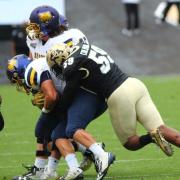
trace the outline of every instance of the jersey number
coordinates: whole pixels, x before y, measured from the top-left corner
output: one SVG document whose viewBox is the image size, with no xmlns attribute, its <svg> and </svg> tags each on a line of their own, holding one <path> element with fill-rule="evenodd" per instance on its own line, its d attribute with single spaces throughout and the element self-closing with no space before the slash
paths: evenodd
<svg viewBox="0 0 180 180">
<path fill-rule="evenodd" d="M 109 72 L 111 67 L 110 68 L 110 63 L 114 63 L 114 62 L 110 56 L 108 55 L 107 54 L 104 50 L 100 49 L 99 48 L 95 46 L 91 46 L 92 49 L 89 54 L 88 58 L 92 59 L 92 60 L 98 64 L 102 65 L 100 66 L 100 70 L 102 74 L 105 74 Z M 97 53 L 101 55 L 97 56 Z"/>
</svg>

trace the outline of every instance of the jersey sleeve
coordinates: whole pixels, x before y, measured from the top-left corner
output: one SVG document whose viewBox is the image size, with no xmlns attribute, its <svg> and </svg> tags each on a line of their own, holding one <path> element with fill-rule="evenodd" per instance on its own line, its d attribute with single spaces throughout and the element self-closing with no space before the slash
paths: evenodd
<svg viewBox="0 0 180 180">
<path fill-rule="evenodd" d="M 81 43 L 89 44 L 87 37 L 82 33 L 83 32 L 78 29 L 73 29 L 73 32 L 75 35 L 73 39 L 74 45 L 78 45 L 76 44 Z"/>
<path fill-rule="evenodd" d="M 51 78 L 51 76 L 48 70 L 38 71 L 34 68 L 32 67 L 27 70 L 29 71 L 26 71 L 25 76 L 25 80 L 27 85 L 31 88 L 35 90 L 39 90 L 42 83 L 43 82 L 46 80 L 52 79 Z"/>
<path fill-rule="evenodd" d="M 73 57 L 71 57 L 65 61 L 63 65 L 63 77 L 64 77 L 66 81 L 69 81 L 73 76 L 77 76 L 76 75 L 79 71 L 80 65 L 79 65 L 80 63 L 78 59 Z"/>
<path fill-rule="evenodd" d="M 29 68 L 25 75 L 25 80 L 27 85 L 32 88 L 37 90 L 40 84 L 40 79 L 39 81 L 38 75 L 40 78 L 40 76 L 36 70 L 32 67 L 30 68 Z"/>
</svg>

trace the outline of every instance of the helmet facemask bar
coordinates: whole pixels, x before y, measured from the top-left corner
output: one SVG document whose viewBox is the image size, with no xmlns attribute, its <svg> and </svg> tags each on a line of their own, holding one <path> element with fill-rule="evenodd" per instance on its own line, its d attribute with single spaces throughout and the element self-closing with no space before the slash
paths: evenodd
<svg viewBox="0 0 180 180">
<path fill-rule="evenodd" d="M 29 23 L 26 29 L 26 32 L 28 36 L 32 39 L 36 39 L 35 38 L 37 39 L 41 37 L 41 33 L 40 26 L 36 23 Z"/>
<path fill-rule="evenodd" d="M 16 87 L 17 91 L 21 92 L 25 92 L 28 96 L 29 95 L 31 91 L 30 88 L 27 87 L 25 83 L 25 80 L 18 77 L 18 74 L 15 72 L 13 75 L 11 82 L 12 84 L 16 84 Z"/>
</svg>

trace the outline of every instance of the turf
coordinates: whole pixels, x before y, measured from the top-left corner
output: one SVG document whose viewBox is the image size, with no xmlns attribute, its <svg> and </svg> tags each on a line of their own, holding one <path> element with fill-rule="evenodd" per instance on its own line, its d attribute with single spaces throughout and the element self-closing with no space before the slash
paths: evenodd
<svg viewBox="0 0 180 180">
<path fill-rule="evenodd" d="M 29 97 L 22 93 L 18 93 L 15 89 L 15 87 L 4 85 L 0 85 L 0 93 L 3 97 L 3 105 L 1 109 L 5 119 L 5 129 L 0 134 L 0 180 L 11 180 L 14 175 L 25 173 L 21 163 L 30 164 L 34 162 L 35 143 L 34 132 L 34 127 L 40 112 L 37 108 L 32 106 L 30 102 L 31 97 Z M 132 152 L 124 149 L 117 139 L 113 131 L 107 112 L 89 125 L 88 130 L 96 137 L 98 141 L 103 141 L 106 145 L 106 150 L 111 151 L 116 155 L 116 161 L 109 170 L 105 179 L 113 179 L 117 180 L 128 179 L 150 180 L 171 179 L 180 179 L 180 152 L 178 148 L 174 147 L 174 157 L 166 157 L 154 144 L 146 146 L 144 149 Z M 180 131 L 180 125 L 179 121 L 180 113 L 179 109 L 180 105 L 180 77 L 141 77 L 147 86 L 152 97 L 166 124 Z M 93 167 L 85 173 L 85 179 L 95 179 L 96 173 Z M 65 174 L 67 167 L 63 159 L 59 166 L 58 171 L 60 175 Z M 138 125 L 138 133 L 142 134 L 147 132 L 142 127 Z M 78 154 L 79 161 L 82 157 Z"/>
</svg>

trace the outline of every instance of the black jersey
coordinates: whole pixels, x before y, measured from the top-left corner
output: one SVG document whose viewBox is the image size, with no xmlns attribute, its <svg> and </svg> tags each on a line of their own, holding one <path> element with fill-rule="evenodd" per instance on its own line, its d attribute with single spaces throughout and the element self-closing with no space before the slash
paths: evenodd
<svg viewBox="0 0 180 180">
<path fill-rule="evenodd" d="M 108 98 L 114 90 L 124 82 L 128 77 L 125 73 L 123 73 L 108 54 L 103 50 L 93 45 L 81 44 L 83 45 L 76 46 L 73 54 L 65 62 L 63 66 L 63 74 L 66 81 L 71 83 L 71 80 L 75 79 L 75 77 L 79 77 L 79 85 L 86 89 L 104 97 L 104 98 Z"/>
</svg>

